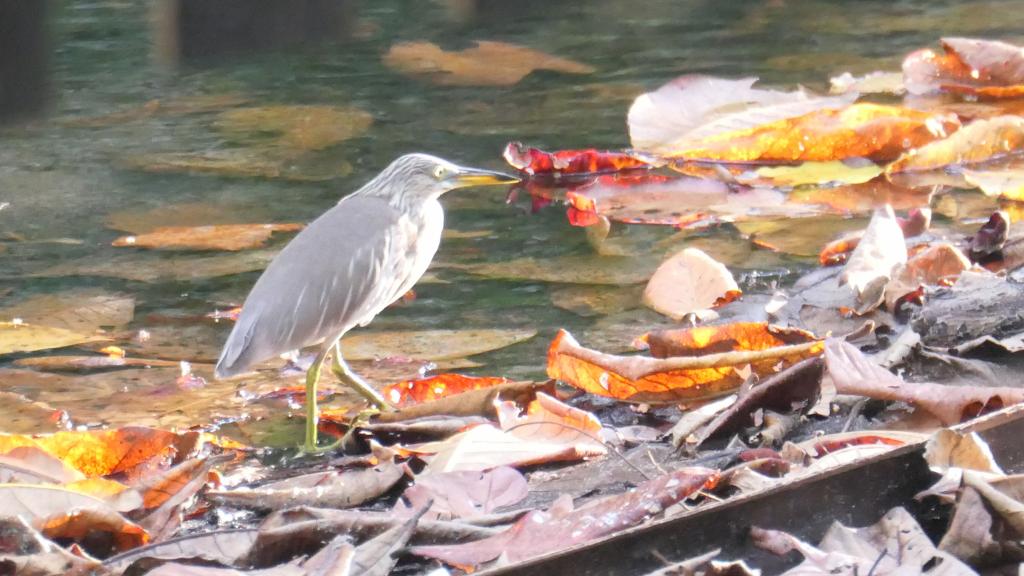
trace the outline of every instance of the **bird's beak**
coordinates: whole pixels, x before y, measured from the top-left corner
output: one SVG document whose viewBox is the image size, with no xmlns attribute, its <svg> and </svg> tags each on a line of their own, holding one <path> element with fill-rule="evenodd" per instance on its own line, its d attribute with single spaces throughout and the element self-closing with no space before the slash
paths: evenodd
<svg viewBox="0 0 1024 576">
<path fill-rule="evenodd" d="M 476 186 L 507 184 L 518 182 L 520 178 L 499 172 L 472 168 L 459 167 L 458 171 L 447 178 L 452 188 L 458 188 Z"/>
</svg>

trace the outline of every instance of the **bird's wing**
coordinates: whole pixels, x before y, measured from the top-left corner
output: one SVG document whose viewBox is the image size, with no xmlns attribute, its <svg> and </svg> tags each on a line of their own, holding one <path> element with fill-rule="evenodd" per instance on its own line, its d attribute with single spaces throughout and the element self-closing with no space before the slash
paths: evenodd
<svg viewBox="0 0 1024 576">
<path fill-rule="evenodd" d="M 258 280 L 247 298 L 237 322 L 225 345 L 217 367 L 217 376 L 226 376 L 242 372 L 257 363 L 277 355 L 335 337 L 359 323 L 367 320 L 391 302 L 381 302 L 393 292 L 395 282 L 404 283 L 409 272 L 403 273 L 403 261 L 416 239 L 415 227 L 385 200 L 373 197 L 350 196 L 325 213 L 296 236 L 272 262 Z"/>
</svg>

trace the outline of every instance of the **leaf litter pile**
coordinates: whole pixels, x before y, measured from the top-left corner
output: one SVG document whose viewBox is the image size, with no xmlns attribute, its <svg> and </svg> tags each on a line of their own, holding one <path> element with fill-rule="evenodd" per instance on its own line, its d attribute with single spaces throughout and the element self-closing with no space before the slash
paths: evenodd
<svg viewBox="0 0 1024 576">
<path fill-rule="evenodd" d="M 753 574 L 790 567 L 793 574 L 970 574 L 1024 562 L 1024 484 L 992 454 L 1021 461 L 1016 445 L 987 445 L 978 432 L 999 416 L 1006 427 L 1020 420 L 1019 352 L 1024 351 L 1024 228 L 1024 106 L 1024 48 L 994 41 L 951 38 L 906 56 L 902 72 L 836 76 L 829 95 L 759 88 L 754 80 L 687 75 L 636 97 L 627 115 L 629 149 L 544 151 L 512 141 L 502 156 L 523 178 L 509 196 L 527 195 L 534 209 L 564 202 L 569 224 L 584 229 L 593 260 L 446 262 L 434 269 L 491 278 L 529 279 L 568 285 L 552 292 L 553 305 L 597 316 L 614 335 L 559 331 L 548 346 L 545 382 L 455 373 L 481 365 L 471 357 L 537 337 L 532 329 L 377 331 L 352 334 L 343 344 L 356 370 L 379 384 L 395 409 L 375 414 L 329 381 L 320 390 L 344 403 L 323 411 L 321 431 L 340 439 L 340 450 L 319 458 L 263 448 L 251 425 L 284 408 L 301 415 L 303 356 L 264 365 L 256 373 L 217 383 L 210 376 L 221 333 L 188 328 L 174 318 L 160 318 L 152 330 L 128 331 L 136 304 L 130 295 L 89 290 L 24 299 L 0 311 L 1 393 L 7 433 L 0 436 L 0 567 L 16 574 L 302 574 L 526 573 L 570 557 L 581 573 L 606 573 L 588 562 L 589 551 L 645 538 L 644 554 L 633 558 L 636 574 Z M 119 250 L 212 251 L 150 270 L 125 264 L 44 271 L 41 275 L 104 275 L 148 282 L 177 277 L 205 278 L 262 269 L 273 255 L 272 237 L 297 231 L 301 223 L 206 222 L 206 207 L 183 205 L 172 214 L 113 215 L 110 227 L 131 233 L 112 242 Z M 484 42 L 458 53 L 426 43 L 395 44 L 382 58 L 393 71 L 443 86 L 511 86 L 536 69 L 589 75 L 591 66 L 501 43 Z M 278 163 L 365 132 L 373 118 L 357 110 L 303 106 L 236 109 L 222 115 L 216 126 L 232 138 L 270 132 L 257 146 Z M 829 520 L 852 517 L 848 504 L 829 502 L 817 490 L 848 471 L 865 477 L 901 457 L 927 469 L 916 496 L 883 508 L 867 493 L 855 527 Z M 818 508 L 820 518 L 787 517 L 784 508 L 731 529 L 734 538 L 696 549 L 676 545 L 661 527 L 714 525 L 729 507 L 773 506 L 793 486 Z M 146 402 L 148 418 L 113 414 L 94 426 L 83 407 L 96 400 L 122 404 L 129 393 Z M 815 263 L 793 282 L 759 282 L 749 273 L 767 263 Z M 138 163 L 147 170 L 213 170 L 215 162 L 167 161 Z M 629 243 L 627 231 L 655 227 L 671 234 L 641 249 Z M 650 308 L 651 324 L 616 320 L 617 311 Z M 280 178 L 278 165 L 232 171 L 232 175 Z M 710 229 L 736 236 L 743 245 L 706 242 Z M 202 322 L 232 322 L 238 311 L 227 306 Z M 42 420 L 58 432 L 29 436 Z M 138 388 L 142 372 L 164 384 Z M 950 190 L 976 190 L 974 203 Z M 144 116 L 178 109 L 152 106 Z M 223 251 L 246 255 L 222 261 Z"/>
</svg>

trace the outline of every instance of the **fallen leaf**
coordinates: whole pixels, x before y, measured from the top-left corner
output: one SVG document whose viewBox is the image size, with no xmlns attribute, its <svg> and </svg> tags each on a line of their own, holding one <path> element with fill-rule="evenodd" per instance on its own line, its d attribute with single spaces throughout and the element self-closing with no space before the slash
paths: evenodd
<svg viewBox="0 0 1024 576">
<path fill-rule="evenodd" d="M 143 258 L 136 254 L 108 257 L 90 260 L 84 259 L 58 264 L 34 273 L 29 277 L 48 277 L 91 276 L 117 278 L 147 283 L 170 282 L 190 282 L 263 270 L 278 253 L 278 249 L 263 249 L 202 256 L 174 257 L 158 254 Z"/>
<path fill-rule="evenodd" d="M 408 516 L 430 504 L 425 518 L 442 519 L 471 518 L 492 512 L 496 509 L 516 504 L 526 498 L 529 489 L 525 477 L 513 468 L 503 466 L 486 471 L 466 471 L 425 474 L 416 477 L 414 486 L 407 488 L 393 509 L 394 514 L 404 517 Z"/>
<path fill-rule="evenodd" d="M 822 349 L 822 342 L 815 342 L 758 350 L 742 350 L 691 357 L 677 357 L 662 359 L 638 356 L 615 356 L 581 347 L 568 332 L 561 330 L 548 350 L 548 375 L 590 393 L 636 403 L 666 403 L 689 402 L 721 396 L 736 390 L 745 379 L 744 373 L 748 366 L 763 378 L 807 357 L 819 354 Z"/>
<path fill-rule="evenodd" d="M 602 443 L 594 438 L 602 426 L 592 414 L 568 406 L 538 391 L 535 399 L 530 405 L 526 416 L 520 417 L 513 413 L 519 410 L 513 402 L 496 402 L 501 428 L 485 424 L 477 426 L 442 441 L 406 447 L 410 452 L 429 456 L 429 463 L 424 472 L 432 474 L 459 471 L 473 471 L 486 470 L 502 466 L 521 466 L 559 461 L 575 461 L 606 454 L 607 450 Z"/>
<path fill-rule="evenodd" d="M 902 72 L 887 72 L 875 71 L 855 78 L 851 73 L 847 72 L 835 77 L 830 78 L 830 94 L 837 94 L 856 93 L 861 95 L 868 94 L 886 94 L 901 95 L 906 92 Z"/>
<path fill-rule="evenodd" d="M 149 209 L 136 208 L 121 210 L 109 214 L 104 222 L 107 228 L 131 234 L 144 234 L 163 227 L 193 227 L 224 224 L 246 224 L 252 222 L 251 218 L 256 217 L 256 221 L 264 221 L 272 218 L 272 214 L 264 206 L 238 202 L 210 202 L 200 201 L 171 204 L 165 204 Z"/>
<path fill-rule="evenodd" d="M 522 46 L 502 42 L 486 41 L 477 41 L 475 47 L 455 52 L 448 52 L 429 42 L 407 42 L 393 45 L 383 57 L 384 64 L 395 71 L 416 78 L 421 78 L 442 86 L 512 86 L 535 70 L 550 70 L 572 74 L 591 74 L 596 70 L 592 67 L 572 60 L 553 56 Z"/>
<path fill-rule="evenodd" d="M 219 250 L 234 251 L 262 247 L 274 232 L 291 232 L 301 230 L 304 226 L 300 224 L 228 224 L 194 227 L 162 227 L 145 234 L 118 237 L 111 245 L 117 247 L 127 247 L 186 250 Z"/>
<path fill-rule="evenodd" d="M 393 457 L 373 467 L 363 469 L 333 470 L 302 475 L 263 484 L 254 488 L 239 488 L 232 490 L 214 490 L 206 492 L 206 498 L 220 505 L 257 510 L 277 510 L 294 506 L 318 506 L 332 508 L 352 508 L 376 498 L 389 490 L 409 472 L 404 464 L 396 463 Z"/>
<path fill-rule="evenodd" d="M 819 263 L 824 266 L 828 266 L 846 263 L 850 255 L 857 248 L 864 236 L 865 230 L 861 229 L 844 234 L 838 238 L 827 243 L 818 254 Z M 910 211 L 907 218 L 896 218 L 905 238 L 910 238 L 922 234 L 930 228 L 931 222 L 931 210 L 927 208 L 915 209 Z"/>
<path fill-rule="evenodd" d="M 856 165 L 838 160 L 825 162 L 804 162 L 796 166 L 765 166 L 757 168 L 751 176 L 740 175 L 737 180 L 745 184 L 768 185 L 783 187 L 793 187 L 811 184 L 859 184 L 867 182 L 882 174 L 885 169 L 871 162 Z"/>
<path fill-rule="evenodd" d="M 532 511 L 506 531 L 492 537 L 464 544 L 413 547 L 410 551 L 416 555 L 437 559 L 454 566 L 469 568 L 502 556 L 509 562 L 513 563 L 574 546 L 638 525 L 669 507 L 685 499 L 701 488 L 717 481 L 717 472 L 703 468 L 684 468 L 643 483 L 634 490 L 622 494 L 593 501 L 575 510 L 565 510 L 558 503 L 547 511 Z"/>
<path fill-rule="evenodd" d="M 788 194 L 787 202 L 792 204 L 816 206 L 817 210 L 845 215 L 869 213 L 875 209 L 888 204 L 897 210 L 909 210 L 929 206 L 935 187 L 928 186 L 914 187 L 901 185 L 886 178 L 877 178 L 864 183 L 838 186 L 820 186 L 797 188 Z"/>
<path fill-rule="evenodd" d="M 187 535 L 164 541 L 146 545 L 106 559 L 103 563 L 104 567 L 116 573 L 121 573 L 135 562 L 144 559 L 152 559 L 168 561 L 198 559 L 230 566 L 248 552 L 256 537 L 257 529 L 233 529 Z"/>
<path fill-rule="evenodd" d="M 642 290 L 636 286 L 628 286 L 622 287 L 595 285 L 571 285 L 550 290 L 549 294 L 552 303 L 555 307 L 563 309 L 585 317 L 600 316 L 617 313 L 637 307 L 641 304 Z"/>
<path fill-rule="evenodd" d="M 531 329 L 437 329 L 439 330 L 357 332 L 346 336 L 340 343 L 346 360 L 371 360 L 393 356 L 436 361 L 462 358 L 507 347 L 531 339 L 536 335 L 536 331 Z"/>
<path fill-rule="evenodd" d="M 77 356 L 62 355 L 58 356 L 35 356 L 27 358 L 20 358 L 12 362 L 13 365 L 22 368 L 55 372 L 85 372 L 124 368 L 180 367 L 180 361 L 165 360 L 148 358 L 133 358 L 95 355 L 91 356 Z"/>
<path fill-rule="evenodd" d="M 1003 198 L 1015 201 L 1024 200 L 1024 167 L 1017 165 L 999 169 L 981 169 L 977 170 L 965 169 L 961 172 L 964 178 L 970 185 L 978 188 L 988 196 Z"/>
<path fill-rule="evenodd" d="M 979 164 L 1013 153 L 1024 147 L 1024 118 L 1016 116 L 1001 116 L 990 119 L 974 121 L 945 138 L 911 149 L 886 167 L 886 173 L 890 175 L 897 173 L 946 169 L 953 166 L 961 166 Z"/>
<path fill-rule="evenodd" d="M 816 98 L 802 91 L 789 93 L 751 88 L 757 78 L 731 80 L 699 75 L 686 75 L 675 79 L 655 91 L 643 94 L 635 99 L 629 110 L 627 122 L 633 148 L 650 152 L 665 153 L 677 151 L 687 143 L 725 132 L 750 128 L 778 120 L 795 117 L 823 108 L 838 107 L 851 102 L 852 98 Z"/>
<path fill-rule="evenodd" d="M 554 152 L 548 152 L 532 147 L 526 147 L 519 142 L 510 142 L 504 150 L 503 157 L 510 166 L 531 176 L 543 175 L 556 177 L 621 171 L 653 167 L 643 160 L 622 152 L 599 151 L 594 149 L 580 150 L 566 150 Z"/>
<path fill-rule="evenodd" d="M 489 278 L 516 281 L 531 281 L 572 284 L 629 285 L 646 282 L 657 266 L 657 261 L 641 258 L 618 256 L 590 256 L 569 255 L 544 258 L 515 258 L 501 261 L 448 265 L 449 267 Z"/>
<path fill-rule="evenodd" d="M 318 105 L 276 105 L 228 110 L 220 114 L 215 126 L 227 137 L 245 142 L 254 141 L 258 144 L 280 147 L 290 151 L 308 151 L 319 150 L 362 135 L 369 129 L 373 122 L 373 115 L 359 108 Z M 267 144 L 259 140 L 269 135 L 272 139 Z"/>
<path fill-rule="evenodd" d="M 94 334 L 82 333 L 62 328 L 43 326 L 18 322 L 0 322 L 0 355 L 22 352 L 29 352 L 74 346 L 93 342 L 108 341 L 110 337 Z"/>
<path fill-rule="evenodd" d="M 465 391 L 454 395 L 380 414 L 375 417 L 375 422 L 384 423 L 404 422 L 425 417 L 448 416 L 457 417 L 494 416 L 494 402 L 498 399 L 508 399 L 524 405 L 533 400 L 537 391 L 552 389 L 548 384 L 541 382 L 510 382 L 505 384 Z"/>
<path fill-rule="evenodd" d="M 952 425 L 998 409 L 1024 401 L 1024 390 L 1011 387 L 990 387 L 943 385 L 930 383 L 909 383 L 871 361 L 854 346 L 841 340 L 829 339 L 825 345 L 825 361 L 838 393 L 859 395 L 882 400 L 906 402 L 919 407 L 935 416 L 945 425 Z"/>
<path fill-rule="evenodd" d="M 461 393 L 466 391 L 493 387 L 510 382 L 503 377 L 477 377 L 446 373 L 387 385 L 381 389 L 381 394 L 390 401 L 393 406 L 402 407 L 431 401 Z"/>
<path fill-rule="evenodd" d="M 945 242 L 939 242 L 931 245 L 908 259 L 906 263 L 896 271 L 885 289 L 885 305 L 891 311 L 895 311 L 898 300 L 924 286 L 936 286 L 943 282 L 954 282 L 962 272 L 971 268 L 971 262 L 957 247 Z"/>
<path fill-rule="evenodd" d="M 90 551 L 96 555 L 107 555 L 111 552 L 123 552 L 147 544 L 151 537 L 142 526 L 128 520 L 112 508 L 94 507 L 66 509 L 35 522 L 42 534 L 55 541 L 70 541 L 89 544 Z M 103 543 L 103 539 L 109 539 L 109 546 L 96 550 L 98 541 Z"/>
<path fill-rule="evenodd" d="M 947 529 L 938 545 L 939 549 L 973 565 L 991 565 L 1001 563 L 1002 557 L 999 543 L 992 538 L 993 520 L 992 515 L 987 509 L 983 500 L 974 488 L 967 486 L 962 490 Z"/>
<path fill-rule="evenodd" d="M 907 262 L 907 252 L 902 230 L 891 207 L 887 206 L 876 211 L 863 236 L 847 262 L 839 279 L 840 284 L 849 286 L 853 291 L 857 304 L 857 313 L 863 314 L 877 307 L 883 300 L 886 286 L 897 269 Z"/>
<path fill-rule="evenodd" d="M 886 162 L 894 160 L 906 151 L 921 147 L 955 132 L 961 126 L 954 116 L 936 114 L 904 108 L 865 103 L 857 103 L 845 107 L 816 110 L 807 114 L 693 140 L 678 143 L 665 155 L 670 158 L 706 161 L 745 162 L 826 162 L 855 158 L 867 158 L 876 162 Z"/>
<path fill-rule="evenodd" d="M 123 168 L 152 173 L 181 173 L 206 174 L 224 177 L 278 179 L 301 182 L 322 182 L 349 175 L 352 171 L 351 163 L 335 160 L 325 165 L 318 164 L 315 158 L 303 156 L 283 157 L 274 151 L 257 149 L 229 149 L 200 152 L 167 152 L 127 155 L 117 161 Z"/>
<path fill-rule="evenodd" d="M 192 115 L 219 111 L 244 104 L 250 100 L 246 97 L 238 94 L 206 94 L 163 99 L 156 99 L 148 101 L 140 106 L 136 106 L 101 115 L 88 117 L 75 117 L 58 120 L 60 125 L 75 127 L 102 127 L 132 122 L 153 117 Z"/>
<path fill-rule="evenodd" d="M 8 453 L 18 447 L 32 447 L 37 448 L 55 457 L 68 466 L 91 478 L 115 475 L 121 475 L 131 478 L 155 464 L 169 464 L 173 458 L 187 456 L 179 453 L 176 444 L 182 441 L 183 435 L 151 428 L 139 427 L 126 427 L 121 429 L 107 430 L 62 432 L 46 435 L 31 436 L 0 434 L 0 454 Z"/>
<path fill-rule="evenodd" d="M 903 63 L 904 83 L 911 94 L 922 94 L 938 90 L 991 98 L 1015 98 L 1024 95 L 1024 50 L 1017 46 L 1000 41 L 963 38 L 943 38 L 941 41 L 944 53 L 939 55 L 929 49 L 919 50 L 908 55 Z"/>
<path fill-rule="evenodd" d="M 642 336 L 640 340 L 645 343 L 651 355 L 655 358 L 664 358 L 688 356 L 698 356 L 742 350 L 766 350 L 782 346 L 806 343 L 819 340 L 814 334 L 802 329 L 782 327 L 762 322 L 737 322 L 729 324 L 678 329 L 667 329 L 652 331 Z"/>
<path fill-rule="evenodd" d="M 669 258 L 659 266 L 645 288 L 643 296 L 644 304 L 665 315 L 678 320 L 690 314 L 700 314 L 709 309 L 722 305 L 738 298 L 742 293 L 728 269 L 697 248 L 686 248 Z"/>
<path fill-rule="evenodd" d="M 104 328 L 114 328 L 122 326 L 132 321 L 134 315 L 135 299 L 129 295 L 92 290 L 71 290 L 63 292 L 35 295 L 0 310 L 0 319 L 11 320 L 18 318 L 27 323 L 42 326 L 61 328 L 85 334 Z"/>
<path fill-rule="evenodd" d="M 893 508 L 877 524 L 866 528 L 852 529 L 837 522 L 832 525 L 818 547 L 808 544 L 785 532 L 751 527 L 750 536 L 756 546 L 778 555 L 786 555 L 795 550 L 805 557 L 803 563 L 783 574 L 790 576 L 818 576 L 867 573 L 880 574 L 927 573 L 929 567 L 940 565 L 943 574 L 967 576 L 975 572 L 949 554 L 938 550 L 914 518 L 904 508 Z"/>
</svg>

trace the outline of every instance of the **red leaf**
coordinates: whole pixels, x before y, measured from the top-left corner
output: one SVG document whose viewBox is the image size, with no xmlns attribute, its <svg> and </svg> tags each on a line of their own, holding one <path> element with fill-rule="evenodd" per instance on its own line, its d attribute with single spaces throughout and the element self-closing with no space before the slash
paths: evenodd
<svg viewBox="0 0 1024 576">
<path fill-rule="evenodd" d="M 601 151 L 594 149 L 548 152 L 532 147 L 526 147 L 518 142 L 509 142 L 503 153 L 503 157 L 513 167 L 531 176 L 542 175 L 562 176 L 612 172 L 639 169 L 650 169 L 652 166 L 642 160 L 621 152 Z"/>
</svg>

